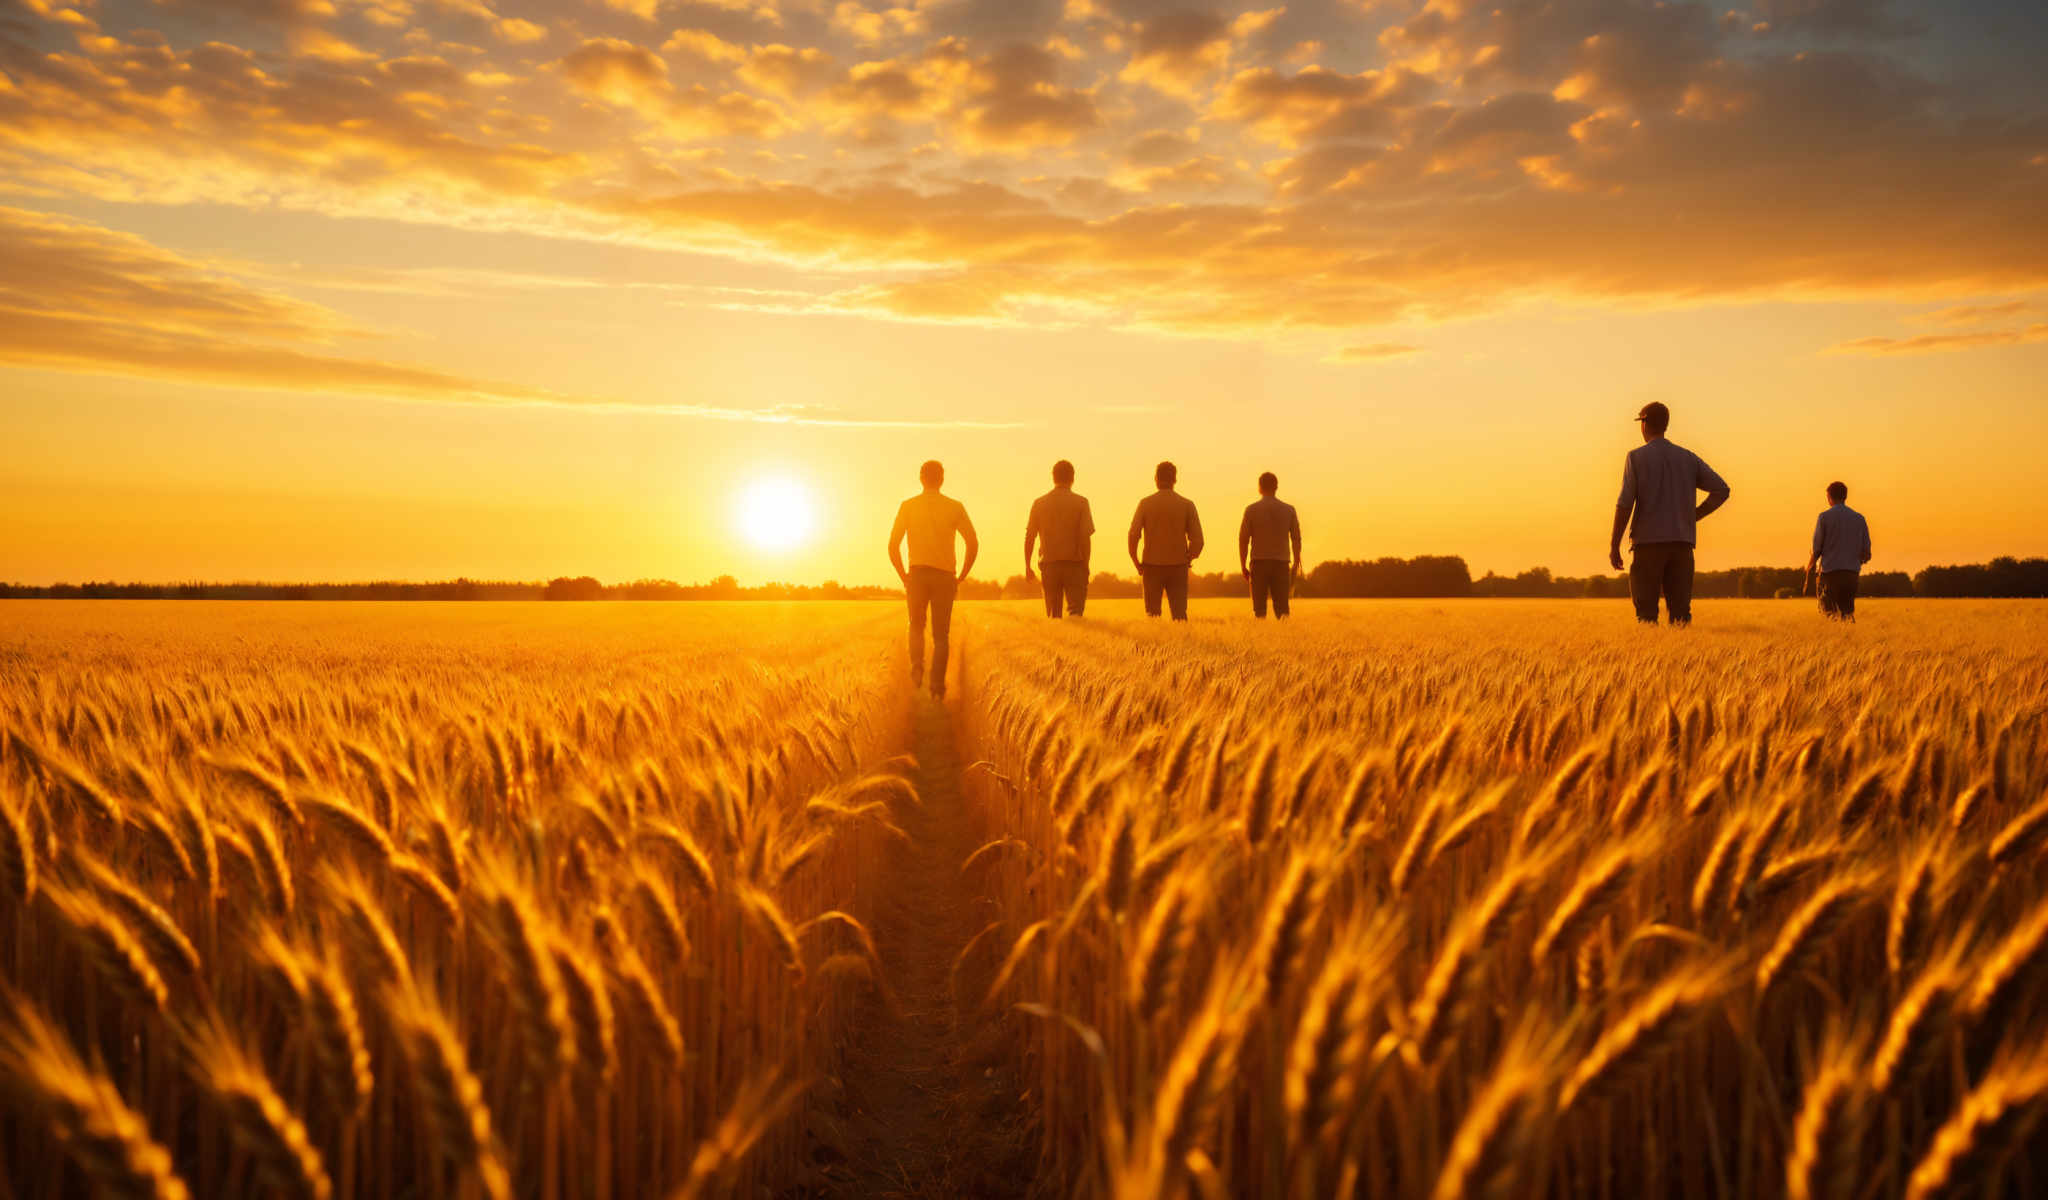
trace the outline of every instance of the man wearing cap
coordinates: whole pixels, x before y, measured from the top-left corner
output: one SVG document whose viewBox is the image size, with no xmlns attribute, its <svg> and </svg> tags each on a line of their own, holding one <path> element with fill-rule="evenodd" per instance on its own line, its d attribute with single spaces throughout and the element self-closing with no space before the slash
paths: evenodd
<svg viewBox="0 0 2048 1200">
<path fill-rule="evenodd" d="M 928 615 L 932 642 L 931 696 L 944 699 L 951 616 L 958 584 L 967 577 L 978 555 L 978 537 L 962 503 L 941 493 L 945 470 L 939 461 L 926 461 L 919 470 L 922 492 L 901 503 L 889 536 L 888 555 L 905 588 L 909 612 L 909 652 L 913 688 L 924 682 L 924 639 Z M 954 570 L 956 533 L 964 544 L 964 557 L 956 576 Z M 908 541 L 909 565 L 905 565 L 901 547 Z"/>
<path fill-rule="evenodd" d="M 1039 575 L 1048 618 L 1059 619 L 1063 598 L 1068 616 L 1082 617 L 1085 606 L 1093 524 L 1089 501 L 1073 492 L 1074 468 L 1068 460 L 1060 460 L 1052 466 L 1053 489 L 1033 502 L 1028 519 L 1024 545 L 1027 580 L 1033 577 L 1032 554 L 1035 542 L 1040 549 Z"/>
<path fill-rule="evenodd" d="M 1667 406 L 1654 402 L 1644 405 L 1637 415 L 1644 444 L 1628 453 L 1610 539 L 1610 564 L 1618 570 L 1624 567 L 1620 546 L 1625 531 L 1631 539 L 1633 562 L 1628 566 L 1631 595 L 1639 622 L 1656 624 L 1661 595 L 1672 626 L 1690 624 L 1697 522 L 1721 507 L 1731 494 L 1727 483 L 1697 455 L 1665 438 L 1670 418 Z M 1706 492 L 1706 500 L 1696 502 L 1696 493 Z"/>
<path fill-rule="evenodd" d="M 1174 621 L 1186 621 L 1190 564 L 1203 550 L 1204 536 L 1194 504 L 1174 491 L 1178 468 L 1171 462 L 1160 462 L 1155 469 L 1156 491 L 1139 502 L 1128 533 L 1128 552 L 1142 579 L 1146 615 L 1159 617 L 1163 593 Z"/>
<path fill-rule="evenodd" d="M 1830 506 L 1819 515 L 1813 535 L 1811 556 L 1807 566 L 1806 591 L 1813 592 L 1818 584 L 1820 610 L 1825 617 L 1853 623 L 1861 568 L 1872 556 L 1871 540 L 1866 518 L 1846 505 L 1847 487 L 1837 480 L 1825 488 Z"/>
</svg>

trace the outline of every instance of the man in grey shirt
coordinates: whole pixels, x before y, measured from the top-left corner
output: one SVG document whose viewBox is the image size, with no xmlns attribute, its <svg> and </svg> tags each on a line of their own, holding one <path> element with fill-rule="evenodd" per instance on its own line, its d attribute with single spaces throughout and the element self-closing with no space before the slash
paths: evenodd
<svg viewBox="0 0 2048 1200">
<path fill-rule="evenodd" d="M 1697 522 L 1721 507 L 1729 497 L 1730 487 L 1699 456 L 1665 439 L 1670 413 L 1663 403 L 1644 404 L 1637 416 L 1644 445 L 1628 453 L 1610 539 L 1610 563 L 1617 571 L 1624 566 L 1619 545 L 1625 531 L 1631 539 L 1633 561 L 1629 568 L 1631 595 L 1639 622 L 1656 624 L 1661 595 L 1672 625 L 1690 624 Z M 1695 505 L 1697 491 L 1708 495 Z"/>
<path fill-rule="evenodd" d="M 1063 598 L 1068 616 L 1081 617 L 1085 606 L 1092 533 L 1095 529 L 1088 500 L 1073 492 L 1074 466 L 1062 459 L 1052 467 L 1053 489 L 1032 503 L 1024 541 L 1027 580 L 1033 577 L 1031 557 L 1035 541 L 1040 550 L 1039 576 L 1048 618 L 1060 618 Z"/>
<path fill-rule="evenodd" d="M 1264 619 L 1269 596 L 1276 620 L 1289 617 L 1290 583 L 1301 567 L 1301 532 L 1295 508 L 1277 498 L 1277 476 L 1270 471 L 1260 475 L 1257 485 L 1262 498 L 1245 508 L 1238 537 L 1241 573 L 1249 581 L 1254 618 Z"/>
<path fill-rule="evenodd" d="M 1854 622 L 1861 566 L 1872 558 L 1871 539 L 1866 518 L 1846 505 L 1847 487 L 1837 480 L 1825 488 L 1830 507 L 1819 514 L 1813 535 L 1811 556 L 1807 568 L 1806 588 L 1810 594 L 1818 581 L 1820 610 L 1826 618 Z"/>
<path fill-rule="evenodd" d="M 1160 616 L 1162 592 L 1168 600 L 1173 621 L 1186 621 L 1190 565 L 1203 549 L 1204 539 L 1195 505 L 1174 491 L 1178 470 L 1172 462 L 1160 462 L 1155 471 L 1156 491 L 1139 502 L 1128 533 L 1128 551 L 1142 578 L 1145 609 L 1149 616 Z"/>
</svg>

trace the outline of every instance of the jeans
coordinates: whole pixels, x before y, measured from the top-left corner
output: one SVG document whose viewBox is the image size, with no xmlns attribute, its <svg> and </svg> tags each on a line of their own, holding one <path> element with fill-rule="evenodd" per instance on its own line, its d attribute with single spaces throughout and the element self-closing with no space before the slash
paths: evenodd
<svg viewBox="0 0 2048 1200">
<path fill-rule="evenodd" d="M 1276 619 L 1289 617 L 1289 600 L 1291 584 L 1291 569 L 1285 560 L 1252 560 L 1250 564 L 1250 592 L 1254 615 L 1258 618 L 1265 618 L 1269 596 Z"/>
<path fill-rule="evenodd" d="M 1672 625 L 1689 625 L 1694 575 L 1694 546 L 1683 542 L 1636 543 L 1629 572 L 1631 594 L 1638 621 L 1649 624 L 1657 623 L 1659 597 L 1663 598 Z"/>
<path fill-rule="evenodd" d="M 1187 606 L 1190 566 L 1186 564 L 1172 565 L 1147 565 L 1141 566 L 1145 610 L 1148 616 L 1156 617 L 1161 615 L 1161 597 L 1163 592 L 1167 600 L 1173 620 L 1182 621 L 1187 620 Z"/>
<path fill-rule="evenodd" d="M 940 568 L 911 567 L 905 587 L 909 610 L 909 650 L 913 676 L 922 678 L 924 663 L 924 636 L 928 609 L 932 638 L 931 691 L 942 694 L 949 649 L 950 622 L 958 582 L 952 572 Z"/>
<path fill-rule="evenodd" d="M 1067 561 L 1050 561 L 1040 563 L 1040 582 L 1048 617 L 1057 618 L 1061 616 L 1061 605 L 1064 598 L 1066 615 L 1079 617 L 1084 612 L 1088 582 L 1088 566 L 1085 562 Z"/>
<path fill-rule="evenodd" d="M 1860 574 L 1858 570 L 1838 570 L 1821 572 L 1818 589 L 1820 610 L 1827 618 L 1854 621 Z"/>
</svg>

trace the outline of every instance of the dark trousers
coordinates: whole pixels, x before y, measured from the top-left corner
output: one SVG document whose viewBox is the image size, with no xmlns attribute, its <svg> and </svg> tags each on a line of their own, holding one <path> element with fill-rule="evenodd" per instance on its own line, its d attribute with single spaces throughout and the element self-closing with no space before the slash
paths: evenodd
<svg viewBox="0 0 2048 1200">
<path fill-rule="evenodd" d="M 1821 572 L 1818 589 L 1820 610 L 1827 618 L 1854 621 L 1860 575 L 1858 570 L 1837 570 Z"/>
<path fill-rule="evenodd" d="M 1145 611 L 1149 617 L 1161 616 L 1161 598 L 1163 593 L 1168 603 L 1173 620 L 1186 620 L 1190 567 L 1186 564 L 1174 565 L 1141 565 Z"/>
<path fill-rule="evenodd" d="M 1082 616 L 1085 608 L 1088 579 L 1087 563 L 1072 561 L 1049 561 L 1040 563 L 1039 571 L 1041 587 L 1048 617 L 1060 618 L 1063 599 L 1067 615 Z"/>
<path fill-rule="evenodd" d="M 1258 618 L 1265 618 L 1269 596 L 1276 619 L 1289 617 L 1289 601 L 1291 586 L 1291 569 L 1285 560 L 1252 560 L 1250 564 L 1250 593 L 1254 615 Z"/>
<path fill-rule="evenodd" d="M 1680 541 L 1635 544 L 1629 573 L 1631 594 L 1638 621 L 1650 624 L 1657 623 L 1660 595 L 1664 600 L 1670 624 L 1689 625 L 1694 576 L 1694 546 Z"/>
<path fill-rule="evenodd" d="M 909 570 L 906 589 L 909 611 L 909 653 L 914 676 L 922 677 L 924 663 L 924 636 L 929 612 L 932 643 L 932 691 L 942 693 L 949 650 L 950 623 L 957 585 L 956 577 L 949 571 L 928 567 L 913 567 Z"/>
</svg>

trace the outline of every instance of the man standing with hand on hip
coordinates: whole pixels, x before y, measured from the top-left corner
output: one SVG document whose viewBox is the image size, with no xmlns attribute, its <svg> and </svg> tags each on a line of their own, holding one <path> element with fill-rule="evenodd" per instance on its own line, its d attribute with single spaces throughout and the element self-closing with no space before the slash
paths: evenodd
<svg viewBox="0 0 2048 1200">
<path fill-rule="evenodd" d="M 1812 550 L 1807 569 L 1807 591 L 1818 590 L 1820 610 L 1826 618 L 1854 622 L 1861 567 L 1872 558 L 1871 538 L 1866 518 L 1846 505 L 1847 487 L 1838 480 L 1825 488 L 1830 506 L 1819 515 L 1813 535 Z"/>
<path fill-rule="evenodd" d="M 932 635 L 931 696 L 944 699 L 951 615 L 958 583 L 967 577 L 978 554 L 978 538 L 963 504 L 941 493 L 945 470 L 938 461 L 927 461 L 919 468 L 923 492 L 902 502 L 889 536 L 888 556 L 904 585 L 909 609 L 909 648 L 913 688 L 924 681 L 924 634 L 928 613 Z M 965 557 L 956 577 L 954 570 L 954 540 L 956 533 L 965 541 Z M 909 566 L 905 567 L 900 545 L 908 538 Z"/>
<path fill-rule="evenodd" d="M 1241 572 L 1249 582 L 1254 617 L 1264 619 L 1269 596 L 1276 620 L 1288 618 L 1291 581 L 1301 568 L 1301 532 L 1295 508 L 1277 499 L 1277 476 L 1271 472 L 1260 474 L 1257 485 L 1262 498 L 1245 508 L 1238 536 Z"/>
<path fill-rule="evenodd" d="M 1697 522 L 1721 507 L 1731 494 L 1727 483 L 1697 455 L 1665 438 L 1670 414 L 1664 403 L 1644 404 L 1637 416 L 1644 444 L 1628 453 L 1610 539 L 1610 563 L 1616 570 L 1624 568 L 1619 544 L 1625 531 L 1630 536 L 1634 557 L 1629 569 L 1631 595 L 1639 622 L 1656 624 L 1660 595 L 1673 626 L 1690 624 Z M 1707 493 L 1705 500 L 1694 504 L 1700 491 Z"/>
<path fill-rule="evenodd" d="M 1159 463 L 1155 470 L 1156 491 L 1139 502 L 1128 535 L 1128 554 L 1142 577 L 1145 608 L 1148 616 L 1160 616 L 1162 592 L 1168 601 L 1173 620 L 1186 621 L 1190 565 L 1203 549 L 1204 539 L 1195 505 L 1174 491 L 1178 470 L 1171 461 Z"/>
<path fill-rule="evenodd" d="M 1073 493 L 1074 467 L 1068 460 L 1060 460 L 1052 466 L 1053 489 L 1033 502 L 1028 519 L 1024 547 L 1027 580 L 1033 577 L 1032 554 L 1035 541 L 1042 555 L 1038 570 L 1048 618 L 1060 618 L 1062 599 L 1068 616 L 1081 617 L 1085 607 L 1092 534 L 1094 527 L 1088 499 Z"/>
</svg>

